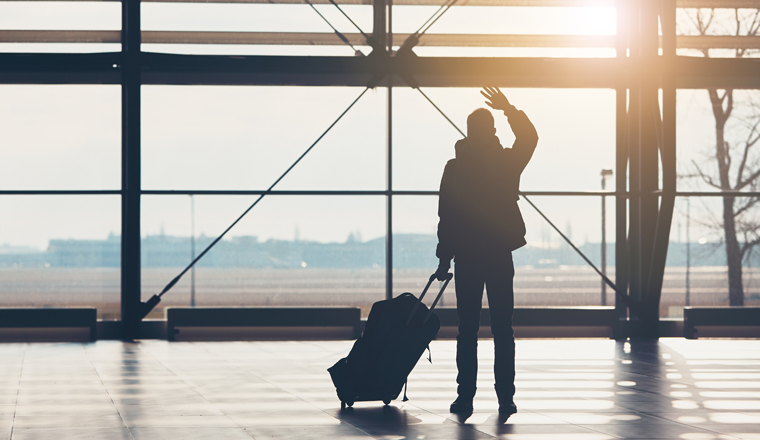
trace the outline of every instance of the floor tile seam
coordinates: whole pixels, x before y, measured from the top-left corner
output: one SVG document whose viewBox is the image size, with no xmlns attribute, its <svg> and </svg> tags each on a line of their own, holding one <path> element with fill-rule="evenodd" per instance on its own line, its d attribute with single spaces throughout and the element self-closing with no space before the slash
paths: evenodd
<svg viewBox="0 0 760 440">
<path fill-rule="evenodd" d="M 282 387 L 278 385 L 274 382 L 268 379 L 264 376 L 257 374 L 252 371 L 242 367 L 233 363 L 228 359 L 217 355 L 204 348 L 205 351 L 208 351 L 227 363 L 234 369 L 240 371 L 245 375 L 251 375 L 264 382 L 274 387 L 279 390 L 281 390 L 294 397 L 306 403 L 323 412 L 325 411 L 316 406 L 297 395 L 287 389 Z"/>
<path fill-rule="evenodd" d="M 647 374 L 643 372 L 625 371 L 626 374 L 628 374 L 642 377 L 654 380 L 663 381 L 670 380 L 665 376 L 668 376 L 666 375 L 674 372 L 665 372 L 664 376 L 655 375 L 651 374 Z"/>
<path fill-rule="evenodd" d="M 497 439 L 500 437 L 496 437 L 489 433 L 482 431 L 476 427 L 479 425 L 474 425 L 470 424 L 462 423 L 457 420 L 454 420 L 448 417 L 444 417 L 439 414 L 420 407 L 413 404 L 409 405 L 413 407 L 428 414 L 438 417 L 443 417 L 445 422 L 446 420 L 451 421 L 461 426 L 464 426 L 472 430 L 485 435 L 489 436 L 489 438 Z"/>
<path fill-rule="evenodd" d="M 130 429 L 127 425 L 126 422 L 114 400 L 108 388 L 105 384 L 97 368 L 91 358 L 87 349 L 82 345 L 83 350 L 99 379 L 101 384 L 105 390 L 107 395 L 115 409 L 124 427 L 127 431 L 131 439 L 135 439 Z"/>
<path fill-rule="evenodd" d="M 176 370 L 170 367 L 160 358 L 155 355 L 151 352 L 145 349 L 141 342 L 139 349 L 144 352 L 155 361 L 159 364 L 174 377 L 178 381 L 184 384 L 191 389 L 196 393 L 201 396 L 205 399 L 205 396 L 199 392 L 196 387 L 190 384 L 184 375 L 179 374 Z M 213 356 L 218 357 L 214 353 L 210 352 Z M 195 345 L 194 341 L 189 343 Z M 167 341 L 170 344 L 174 342 Z M 203 351 L 209 352 L 207 349 Z"/>
<path fill-rule="evenodd" d="M 609 436 L 613 438 L 620 439 L 624 439 L 627 437 L 621 437 L 615 434 L 612 434 L 605 432 L 600 431 L 591 427 L 594 425 L 584 425 L 576 423 L 570 423 L 570 425 L 572 425 L 578 428 L 584 429 L 603 435 Z"/>
<path fill-rule="evenodd" d="M 465 426 L 469 428 L 473 431 L 477 432 L 480 434 L 487 435 L 488 437 L 489 438 L 498 440 L 500 438 L 497 436 L 495 436 L 476 427 L 480 425 L 473 425 L 463 424 L 456 421 L 460 426 Z M 448 419 L 446 420 L 452 420 L 450 419 L 446 418 Z"/>
<path fill-rule="evenodd" d="M 640 415 L 648 416 L 649 417 L 653 417 L 665 421 L 675 424 L 691 428 L 700 429 L 711 432 L 714 432 L 709 430 L 690 424 L 674 420 L 664 418 L 659 415 L 660 412 L 654 413 L 646 413 L 635 411 L 633 411 Z M 715 432 L 715 433 L 723 435 L 728 435 L 723 433 Z M 736 413 L 736 411 L 728 411 L 732 412 Z M 738 439 L 740 437 L 734 437 Z"/>
<path fill-rule="evenodd" d="M 207 404 L 211 406 L 221 413 L 226 418 L 236 425 L 240 429 L 247 433 L 246 429 L 233 419 L 226 413 L 222 411 L 212 402 L 207 399 L 205 395 L 199 392 L 196 387 L 189 383 L 168 366 L 160 359 L 144 348 L 142 344 L 139 345 L 140 350 L 144 352 L 173 374 L 176 377 L 184 383 L 200 396 Z M 200 345 L 201 349 L 215 358 L 229 362 L 228 360 L 218 355 L 207 349 L 204 345 Z M 194 346 L 199 346 L 194 343 L 190 342 Z"/>
<path fill-rule="evenodd" d="M 9 440 L 12 440 L 15 427 L 16 416 L 17 416 L 18 401 L 20 393 L 21 384 L 21 380 L 23 376 L 24 362 L 25 360 L 26 350 L 28 343 L 24 343 L 21 361 L 21 367 L 19 371 L 19 375 L 17 391 L 16 398 L 14 405 L 14 412 L 12 421 L 11 426 L 11 430 L 9 436 Z"/>
<path fill-rule="evenodd" d="M 699 427 L 684 423 L 660 417 L 654 413 L 652 414 L 634 410 L 629 411 L 635 415 L 649 417 L 653 417 L 667 422 L 686 427 L 690 428 L 701 429 L 706 431 L 713 432 Z M 587 429 L 606 435 L 610 435 L 610 434 L 603 432 L 595 430 L 591 427 L 592 425 L 580 423 L 568 422 L 564 420 L 552 416 L 553 413 L 543 412 L 538 414 L 545 416 L 582 428 Z M 724 435 L 726 435 L 722 433 L 715 432 L 713 433 Z M 624 438 L 623 436 L 618 438 Z"/>
<path fill-rule="evenodd" d="M 584 425 L 576 424 L 578 427 L 590 430 L 594 432 L 598 433 L 619 439 L 626 439 L 630 437 L 620 437 L 619 435 L 606 432 L 598 431 L 592 428 L 593 425 Z M 703 428 L 691 426 L 686 427 L 700 430 L 705 431 L 712 434 L 730 437 L 732 439 L 739 440 L 743 440 L 743 438 L 734 436 L 731 435 L 709 430 Z M 661 439 L 658 436 L 657 439 Z"/>
<path fill-rule="evenodd" d="M 648 417 L 653 417 L 667 422 L 685 426 L 692 428 L 696 428 L 694 426 L 682 423 L 660 417 L 657 417 L 652 414 L 644 413 L 639 411 L 631 410 L 630 411 L 634 415 Z M 568 424 L 582 427 L 587 428 L 591 425 L 588 424 L 571 422 L 557 418 L 552 415 L 557 413 L 545 412 L 538 412 L 536 413 Z"/>
<path fill-rule="evenodd" d="M 378 437 L 372 435 L 363 429 L 348 421 L 340 419 L 330 414 L 324 409 L 319 407 L 286 389 L 279 386 L 265 378 L 241 367 L 234 364 L 227 358 L 219 357 L 224 360 L 234 368 L 243 371 L 245 374 L 249 374 L 287 393 L 297 399 L 309 405 L 323 413 L 342 423 L 344 423 L 363 433 L 369 437 L 377 439 Z M 204 348 L 204 350 L 209 351 L 209 350 Z"/>
<path fill-rule="evenodd" d="M 456 423 L 461 426 L 465 426 L 476 432 L 487 435 L 491 438 L 497 439 L 500 437 L 496 437 L 489 433 L 482 431 L 476 427 L 478 425 L 473 425 L 459 422 L 459 421 L 448 417 L 444 417 L 440 414 L 426 409 L 413 404 L 408 404 L 411 406 L 421 411 L 434 416 L 439 417 L 443 417 L 445 422 L 447 420 Z"/>
</svg>

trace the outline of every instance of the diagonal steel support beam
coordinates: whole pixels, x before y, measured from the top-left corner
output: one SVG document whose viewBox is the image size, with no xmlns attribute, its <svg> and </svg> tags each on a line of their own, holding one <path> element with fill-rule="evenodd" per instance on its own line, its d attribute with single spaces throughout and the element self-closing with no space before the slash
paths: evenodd
<svg viewBox="0 0 760 440">
<path fill-rule="evenodd" d="M 160 293 L 152 297 L 146 302 L 140 303 L 140 320 L 144 319 L 161 301 L 161 297 L 169 291 L 181 278 L 186 273 L 244 217 L 297 165 L 324 137 L 364 95 L 371 87 L 366 87 L 361 93 L 338 117 L 302 154 L 283 174 L 263 193 L 223 232 L 213 241 L 184 269 L 162 289 Z"/>
</svg>

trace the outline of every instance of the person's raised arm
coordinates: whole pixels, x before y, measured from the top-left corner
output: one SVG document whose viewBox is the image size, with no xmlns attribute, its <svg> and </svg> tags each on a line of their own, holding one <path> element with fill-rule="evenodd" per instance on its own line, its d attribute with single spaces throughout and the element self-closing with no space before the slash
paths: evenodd
<svg viewBox="0 0 760 440">
<path fill-rule="evenodd" d="M 496 110 L 501 110 L 508 119 L 510 125 L 516 138 L 510 153 L 512 163 L 518 172 L 522 171 L 530 160 L 537 145 L 538 140 L 538 136 L 535 128 L 524 112 L 516 109 L 508 100 L 498 87 L 485 87 L 480 93 L 487 98 L 486 104 Z"/>
</svg>

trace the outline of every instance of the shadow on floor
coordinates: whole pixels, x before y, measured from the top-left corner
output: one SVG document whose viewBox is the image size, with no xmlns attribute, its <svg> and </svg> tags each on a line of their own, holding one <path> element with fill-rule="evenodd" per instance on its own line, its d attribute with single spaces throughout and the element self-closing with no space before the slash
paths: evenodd
<svg viewBox="0 0 760 440">
<path fill-rule="evenodd" d="M 492 439 L 493 437 L 478 430 L 476 425 L 466 423 L 471 415 L 452 415 L 441 423 L 437 425 L 431 424 L 424 419 L 440 418 L 440 415 L 422 411 L 412 406 L 410 411 L 390 405 L 367 408 L 348 408 L 337 411 L 332 415 L 344 423 L 349 424 L 363 431 L 372 436 L 392 436 L 401 440 L 415 440 L 421 438 L 437 438 L 437 430 L 447 438 L 451 438 L 453 426 L 458 426 L 455 436 L 459 440 L 484 439 Z M 504 425 L 509 418 L 494 414 L 486 420 L 485 425 Z M 510 428 L 506 428 L 505 433 L 511 432 Z"/>
</svg>

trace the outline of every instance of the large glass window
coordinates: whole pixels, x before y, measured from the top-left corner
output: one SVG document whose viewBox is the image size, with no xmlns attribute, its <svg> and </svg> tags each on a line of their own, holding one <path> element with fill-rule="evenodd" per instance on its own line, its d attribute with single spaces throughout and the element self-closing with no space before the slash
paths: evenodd
<svg viewBox="0 0 760 440">
<path fill-rule="evenodd" d="M 143 41 L 143 51 L 189 54 L 283 55 L 319 55 L 352 56 L 356 53 L 336 35 L 331 26 L 337 30 L 365 55 L 371 52 L 369 45 L 353 24 L 335 6 L 328 4 L 317 4 L 313 8 L 306 4 L 261 4 L 177 3 L 147 2 L 143 5 L 142 27 L 146 32 Z M 340 5 L 341 9 L 367 34 L 372 33 L 372 5 Z"/>
<path fill-rule="evenodd" d="M 120 315 L 120 201 L 118 196 L 48 195 L 9 195 L 0 197 L 0 211 L 4 213 L 0 218 L 0 307 L 96 307 L 100 319 L 118 319 Z"/>
<path fill-rule="evenodd" d="M 759 230 L 752 227 L 754 219 L 748 221 L 740 214 L 736 222 L 738 249 L 726 244 L 726 232 L 722 215 L 724 207 L 723 197 L 677 197 L 674 215 L 660 310 L 663 317 L 682 318 L 684 306 L 758 306 L 760 302 L 760 257 L 757 247 L 747 247 Z M 728 257 L 732 252 L 739 257 L 741 276 L 729 275 Z M 734 211 L 751 202 L 753 197 L 734 198 Z M 731 293 L 730 282 L 738 283 L 742 293 Z"/>
<path fill-rule="evenodd" d="M 188 87 L 144 86 L 143 94 L 143 189 L 221 189 L 266 190 L 335 120 L 361 92 L 359 88 L 295 87 Z M 346 115 L 282 181 L 275 189 L 304 190 L 380 190 L 385 189 L 385 90 L 379 89 L 366 93 Z"/>
<path fill-rule="evenodd" d="M 521 178 L 521 191 L 564 190 L 588 191 L 600 189 L 600 173 L 603 168 L 615 168 L 615 95 L 613 90 L 563 89 L 503 89 L 504 93 L 517 108 L 525 111 L 535 126 L 539 136 L 539 143 L 532 159 Z M 437 190 L 445 163 L 455 156 L 454 144 L 462 137 L 417 90 L 405 88 L 393 89 L 394 107 L 394 190 Z M 466 131 L 466 117 L 478 107 L 487 107 L 478 89 L 462 88 L 430 88 L 423 90 L 462 131 Z M 506 117 L 500 111 L 492 111 L 495 118 L 497 134 L 503 147 L 511 147 L 515 139 Z M 608 188 L 614 187 L 614 181 L 610 181 Z"/>
<path fill-rule="evenodd" d="M 203 306 L 359 306 L 366 317 L 372 303 L 385 297 L 385 206 L 383 196 L 267 196 L 197 264 L 195 275 L 195 305 Z M 255 196 L 143 196 L 142 284 L 143 297 L 157 293 L 192 260 L 194 239 L 196 256 L 255 200 Z M 164 298 L 161 307 L 192 304 L 192 273 L 188 273 Z M 154 310 L 154 316 L 162 317 L 161 308 Z"/>
<path fill-rule="evenodd" d="M 115 190 L 121 187 L 120 163 L 121 159 L 121 115 L 119 86 L 63 85 L 0 85 L 0 145 L 2 149 L 2 159 L 0 163 L 0 189 L 9 190 L 53 189 L 60 190 L 104 189 Z"/>
<path fill-rule="evenodd" d="M 160 306 L 359 305 L 365 313 L 373 302 L 385 297 L 387 196 L 393 199 L 393 294 L 419 291 L 436 265 L 437 188 L 446 162 L 455 156 L 454 144 L 461 136 L 416 89 L 393 86 L 393 108 L 387 109 L 388 90 L 382 86 L 367 93 L 275 189 L 300 193 L 267 195 L 166 297 Z M 122 150 L 120 85 L 0 85 L 0 204 L 5 215 L 0 221 L 0 291 L 3 306 L 97 306 L 102 319 L 118 318 Z M 362 91 L 362 87 L 143 85 L 141 123 L 142 297 L 155 294 L 259 196 L 233 193 L 264 190 L 304 152 Z M 660 315 L 677 318 L 683 305 L 756 305 L 760 297 L 755 287 L 758 231 L 756 205 L 760 169 L 757 90 L 679 90 L 678 95 L 678 199 L 673 223 Z M 528 114 L 539 132 L 539 145 L 521 180 L 521 189 L 594 263 L 601 267 L 602 195 L 562 196 L 546 192 L 599 191 L 602 170 L 616 168 L 616 91 L 609 89 L 503 89 L 510 101 Z M 141 9 L 143 51 L 193 54 L 354 56 L 371 50 L 355 25 L 333 4 L 200 3 L 144 2 Z M 499 7 L 477 4 L 452 6 L 423 36 L 414 51 L 421 56 L 615 57 L 616 9 L 606 2 L 564 7 Z M 121 4 L 117 2 L 0 2 L 0 52 L 84 52 L 120 50 Z M 527 227 L 528 245 L 515 252 L 517 306 L 584 306 L 615 302 L 610 288 L 603 299 L 601 280 L 525 200 L 519 202 Z M 679 55 L 742 58 L 757 57 L 754 9 L 678 9 Z M 464 131 L 468 113 L 486 104 L 476 88 L 422 87 L 423 91 Z M 391 8 L 395 49 L 437 10 L 437 6 L 405 4 Z M 730 288 L 726 254 L 734 236 L 738 243 L 743 274 L 741 301 Z M 373 32 L 373 7 L 369 4 L 340 4 L 341 9 L 367 34 Z M 614 278 L 614 198 L 606 198 L 606 271 Z M 497 134 L 506 148 L 514 141 L 507 119 L 496 113 Z M 727 198 L 703 194 L 740 192 L 726 218 Z M 60 59 L 42 57 L 37 75 Z M 445 307 L 456 305 L 453 287 L 442 301 Z M 606 180 L 606 190 L 615 190 L 614 176 Z M 335 30 L 345 36 L 355 47 L 343 43 Z M 210 71 L 207 84 L 219 83 Z M 712 74 L 719 85 L 722 72 Z"/>
<path fill-rule="evenodd" d="M 118 319 L 120 315 L 121 203 L 118 194 L 96 194 L 101 191 L 117 191 L 121 185 L 121 144 L 120 91 L 118 86 L 64 85 L 0 85 L 0 190 L 23 192 L 0 196 L 0 272 L 0 303 L 6 307 L 96 307 L 101 319 Z M 94 192 L 90 195 L 29 195 L 23 191 L 53 192 L 82 190 Z"/>
<path fill-rule="evenodd" d="M 727 7 L 716 1 L 713 8 L 677 8 L 677 18 L 679 41 L 677 53 L 684 56 L 699 57 L 724 58 L 758 57 L 760 52 L 752 40 L 757 37 L 759 31 L 757 27 L 758 9 L 747 7 L 739 7 L 735 8 Z"/>
<path fill-rule="evenodd" d="M 681 317 L 683 305 L 701 306 L 754 305 L 760 298 L 757 289 L 758 248 L 756 244 L 760 235 L 760 228 L 757 223 L 760 158 L 758 154 L 760 113 L 757 103 L 760 95 L 757 90 L 729 90 L 728 89 L 678 90 L 678 190 L 684 192 L 715 193 L 715 196 L 693 197 L 678 197 L 672 229 L 667 271 L 661 306 L 662 316 Z M 747 194 L 743 197 L 716 196 L 722 192 Z M 729 256 L 738 264 L 729 271 Z"/>
<path fill-rule="evenodd" d="M 528 244 L 512 253 L 516 270 L 515 281 L 515 305 L 520 306 L 535 307 L 548 306 L 594 306 L 603 304 L 601 278 L 551 227 L 524 199 L 518 203 L 527 228 L 526 240 Z M 438 264 L 435 253 L 438 240 L 436 234 L 438 221 L 437 208 L 438 197 L 433 196 L 395 196 L 394 204 L 394 294 L 409 291 L 418 294 Z M 563 231 L 597 267 L 601 269 L 601 197 L 592 196 L 572 197 L 530 196 L 530 200 Z M 614 280 L 614 209 L 607 209 L 607 274 Z M 454 306 L 456 302 L 455 289 L 449 288 L 443 298 L 443 306 Z M 605 305 L 614 305 L 614 293 L 608 287 Z"/>
<path fill-rule="evenodd" d="M 121 3 L 114 1 L 93 2 L 87 1 L 57 1 L 49 2 L 27 1 L 0 1 L 0 31 L 4 34 L 0 38 L 0 52 L 81 52 L 105 52 L 121 50 L 120 40 L 121 20 Z"/>
<path fill-rule="evenodd" d="M 552 57 L 615 57 L 614 38 L 616 30 L 615 7 L 519 7 L 458 5 L 452 7 L 436 21 L 414 50 L 420 56 Z M 415 32 L 435 13 L 439 6 L 397 6 L 393 7 L 394 44 L 400 46 L 407 35 Z"/>
<path fill-rule="evenodd" d="M 677 135 L 679 186 L 679 191 L 756 191 L 760 188 L 756 173 L 760 172 L 760 159 L 758 133 L 758 125 L 760 121 L 760 90 L 728 90 L 716 89 L 678 90 L 678 114 Z"/>
</svg>

